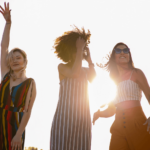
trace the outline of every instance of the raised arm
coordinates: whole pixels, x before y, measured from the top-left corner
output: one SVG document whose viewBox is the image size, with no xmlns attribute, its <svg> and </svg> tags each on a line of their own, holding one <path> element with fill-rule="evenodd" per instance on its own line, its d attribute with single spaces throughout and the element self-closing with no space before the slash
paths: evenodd
<svg viewBox="0 0 150 150">
<path fill-rule="evenodd" d="M 3 9 L 1 5 L 0 8 L 0 12 L 3 16 L 6 22 L 2 38 L 1 45 L 1 78 L 3 78 L 5 74 L 9 71 L 9 67 L 8 69 L 6 62 L 6 58 L 8 54 L 9 40 L 10 31 L 11 23 L 11 17 L 10 12 L 11 10 L 9 8 L 9 3 L 6 4 L 6 2 L 4 3 L 4 7 Z"/>
<path fill-rule="evenodd" d="M 89 66 L 89 68 L 86 68 L 88 78 L 89 82 L 92 82 L 93 80 L 96 76 L 96 72 L 94 67 L 94 63 L 92 61 L 90 52 L 89 47 L 86 47 L 85 50 L 87 52 L 87 56 L 85 56 L 85 60 L 88 62 Z"/>
<path fill-rule="evenodd" d="M 58 69 L 60 74 L 65 77 L 78 77 L 80 74 L 81 69 L 82 65 L 83 51 L 83 49 L 85 45 L 85 40 L 80 37 L 79 37 L 76 42 L 76 47 L 77 51 L 75 61 L 72 67 L 73 68 L 70 68 L 67 66 L 63 64 L 59 64 Z"/>
</svg>

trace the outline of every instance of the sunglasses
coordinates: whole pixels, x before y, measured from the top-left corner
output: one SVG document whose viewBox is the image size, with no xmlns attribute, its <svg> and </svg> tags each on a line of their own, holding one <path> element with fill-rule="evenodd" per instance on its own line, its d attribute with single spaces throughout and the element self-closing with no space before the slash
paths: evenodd
<svg viewBox="0 0 150 150">
<path fill-rule="evenodd" d="M 123 53 L 128 54 L 129 52 L 129 48 L 122 49 L 116 48 L 115 49 L 115 53 L 118 54 L 120 54 L 123 50 Z"/>
</svg>

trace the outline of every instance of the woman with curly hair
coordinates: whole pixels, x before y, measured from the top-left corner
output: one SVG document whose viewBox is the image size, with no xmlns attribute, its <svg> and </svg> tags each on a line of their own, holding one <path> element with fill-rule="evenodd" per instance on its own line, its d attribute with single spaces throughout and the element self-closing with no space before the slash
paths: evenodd
<svg viewBox="0 0 150 150">
<path fill-rule="evenodd" d="M 1 78 L 2 80 L 0 86 L 0 150 L 23 150 L 24 148 L 25 134 L 25 129 L 30 117 L 33 104 L 35 100 L 36 94 L 36 88 L 34 79 L 30 78 L 27 78 L 26 75 L 25 71 L 27 64 L 27 58 L 26 53 L 22 50 L 18 48 L 15 48 L 9 52 L 8 51 L 11 22 L 11 18 L 9 6 L 9 3 L 4 3 L 4 8 L 0 6 L 0 12 L 3 16 L 6 21 L 6 22 L 2 39 L 1 46 Z"/>
<path fill-rule="evenodd" d="M 76 26 L 75 29 L 72 31 L 65 32 L 64 34 L 56 39 L 54 45 L 55 52 L 57 55 L 65 64 L 59 64 L 58 67 L 60 83 L 60 87 L 59 98 L 57 108 L 53 120 L 51 131 L 50 150 L 91 150 L 91 121 L 89 104 L 88 91 L 88 81 L 92 82 L 92 81 L 96 75 L 93 62 L 92 62 L 88 45 L 90 42 L 90 37 L 91 35 L 89 30 L 86 34 L 85 29 L 79 30 Z M 83 58 L 88 62 L 90 68 L 82 68 L 82 62 Z"/>
<path fill-rule="evenodd" d="M 150 88 L 146 78 L 144 74 L 141 70 L 134 67 L 132 59 L 130 50 L 126 44 L 122 43 L 117 43 L 119 44 L 116 44 L 106 64 L 102 66 L 102 65 L 99 67 L 105 68 L 110 73 L 110 77 L 113 79 L 117 86 L 117 93 L 116 97 L 113 101 L 108 104 L 108 108 L 106 110 L 102 111 L 98 110 L 98 111 L 94 113 L 93 120 L 93 124 L 100 117 L 110 117 L 116 114 L 115 116 L 115 120 L 110 130 L 111 134 L 110 150 L 149 150 L 150 148 L 150 118 L 147 119 L 142 109 L 141 105 L 141 101 L 142 91 L 143 91 L 149 103 L 150 103 Z"/>
</svg>

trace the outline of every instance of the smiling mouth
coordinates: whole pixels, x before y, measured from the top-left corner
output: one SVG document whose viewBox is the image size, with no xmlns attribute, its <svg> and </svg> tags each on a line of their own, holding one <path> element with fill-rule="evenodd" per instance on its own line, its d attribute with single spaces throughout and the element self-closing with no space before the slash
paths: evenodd
<svg viewBox="0 0 150 150">
<path fill-rule="evenodd" d="M 12 66 L 16 66 L 20 64 L 15 64 Z"/>
</svg>

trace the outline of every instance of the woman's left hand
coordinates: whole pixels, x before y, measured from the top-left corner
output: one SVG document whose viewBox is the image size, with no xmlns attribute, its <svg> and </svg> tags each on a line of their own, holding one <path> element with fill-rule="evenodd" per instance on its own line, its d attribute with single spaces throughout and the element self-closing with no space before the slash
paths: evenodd
<svg viewBox="0 0 150 150">
<path fill-rule="evenodd" d="M 12 150 L 22 150 L 22 137 L 21 136 L 16 134 L 13 138 L 11 142 Z"/>
<path fill-rule="evenodd" d="M 149 133 L 150 135 L 150 116 L 143 125 L 144 125 L 148 124 L 147 129 L 147 130 Z"/>
<path fill-rule="evenodd" d="M 85 60 L 89 63 L 92 63 L 90 52 L 89 47 L 87 45 L 84 50 L 86 53 L 87 51 L 87 55 L 85 55 L 83 56 Z"/>
</svg>

